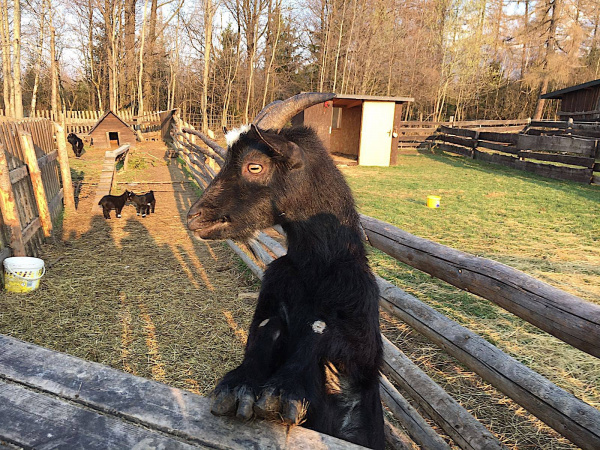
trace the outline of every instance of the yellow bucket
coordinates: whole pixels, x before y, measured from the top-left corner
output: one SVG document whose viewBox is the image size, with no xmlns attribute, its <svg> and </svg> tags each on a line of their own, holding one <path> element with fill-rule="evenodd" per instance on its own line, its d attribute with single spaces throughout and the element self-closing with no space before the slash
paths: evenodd
<svg viewBox="0 0 600 450">
<path fill-rule="evenodd" d="M 4 267 L 5 287 L 6 291 L 10 292 L 25 293 L 30 292 L 38 288 L 42 277 L 45 273 L 45 265 L 42 259 L 30 257 L 9 257 L 4 260 Z"/>
<path fill-rule="evenodd" d="M 432 208 L 438 208 L 440 207 L 440 203 L 441 197 L 437 196 L 430 195 L 428 196 L 427 197 L 427 207 Z"/>
</svg>

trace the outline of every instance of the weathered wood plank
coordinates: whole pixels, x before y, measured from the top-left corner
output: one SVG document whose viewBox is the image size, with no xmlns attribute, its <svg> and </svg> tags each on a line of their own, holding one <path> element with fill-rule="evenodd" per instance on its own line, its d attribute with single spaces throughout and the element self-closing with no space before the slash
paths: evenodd
<svg viewBox="0 0 600 450">
<path fill-rule="evenodd" d="M 461 449 L 480 450 L 506 449 L 495 436 L 480 423 L 465 409 L 429 377 L 387 339 L 383 336 L 384 347 L 384 372 L 402 387 L 453 440 Z"/>
<path fill-rule="evenodd" d="M 530 124 L 531 127 L 537 127 L 554 128 L 565 129 L 569 128 L 569 123 L 566 121 L 534 121 L 532 120 Z"/>
<path fill-rule="evenodd" d="M 46 154 L 38 159 L 38 167 L 41 169 L 52 162 L 56 161 L 57 159 L 58 153 L 56 150 L 52 152 L 47 154 Z"/>
<path fill-rule="evenodd" d="M 54 129 L 56 136 L 56 141 L 59 165 L 64 193 L 64 201 L 66 209 L 73 212 L 75 209 L 74 193 L 68 157 L 67 144 L 64 128 L 55 122 Z"/>
<path fill-rule="evenodd" d="M 595 160 L 594 158 L 579 156 L 566 155 L 558 154 L 543 153 L 531 151 L 519 151 L 518 156 L 522 158 L 527 158 L 539 160 L 544 161 L 556 162 L 566 164 L 581 166 L 588 168 L 593 168 Z"/>
<path fill-rule="evenodd" d="M 237 244 L 231 240 L 226 240 L 226 242 L 242 260 L 248 267 L 253 273 L 257 277 L 262 280 L 264 272 Z"/>
<path fill-rule="evenodd" d="M 500 263 L 471 255 L 413 235 L 391 225 L 370 217 L 361 215 L 361 222 L 372 245 L 402 262 L 439 278 L 455 286 L 486 298 L 518 316 L 575 347 L 600 358 L 600 306 L 583 300 L 540 281 L 522 272 Z"/>
<path fill-rule="evenodd" d="M 477 142 L 474 138 L 466 138 L 462 137 L 443 134 L 438 134 L 436 138 L 438 140 L 470 148 L 474 148 Z"/>
<path fill-rule="evenodd" d="M 446 443 L 395 388 L 383 374 L 381 377 L 380 392 L 383 401 L 406 430 L 411 438 L 424 449 L 433 450 L 445 450 L 450 448 Z"/>
<path fill-rule="evenodd" d="M 469 138 L 474 138 L 477 136 L 477 132 L 473 130 L 461 128 L 454 128 L 441 125 L 439 128 L 439 132 L 445 134 L 464 137 Z"/>
<path fill-rule="evenodd" d="M 502 152 L 512 154 L 517 154 L 519 150 L 515 146 L 479 140 L 476 147 L 482 147 L 488 149 Z"/>
<path fill-rule="evenodd" d="M 482 140 L 488 141 L 505 143 L 513 145 L 516 145 L 517 141 L 519 135 L 514 133 L 501 133 L 495 132 L 481 131 L 479 135 L 479 139 Z"/>
<path fill-rule="evenodd" d="M 592 140 L 561 136 L 544 136 L 518 135 L 517 146 L 518 150 L 534 150 L 550 152 L 564 152 L 580 154 L 584 156 L 593 156 L 596 148 L 596 142 Z"/>
<path fill-rule="evenodd" d="M 41 228 L 41 225 L 39 217 L 36 217 L 34 220 L 29 223 L 25 229 L 23 229 L 22 234 L 22 238 L 24 243 L 26 243 L 30 241 L 38 230 Z"/>
<path fill-rule="evenodd" d="M 26 178 L 29 174 L 26 164 L 22 166 L 13 169 L 9 172 L 11 184 L 15 184 L 24 178 Z"/>
<path fill-rule="evenodd" d="M 114 416 L 178 438 L 187 443 L 215 448 L 226 448 L 241 449 L 246 448 L 275 449 L 288 448 L 311 449 L 357 449 L 361 447 L 299 427 L 293 427 L 288 431 L 287 427 L 266 421 L 247 422 L 213 416 L 210 412 L 210 400 L 206 398 L 150 380 L 134 376 L 111 368 L 37 346 L 0 334 L 0 373 L 4 379 L 23 385 L 93 410 L 107 416 Z M 0 420 L 0 431 L 4 425 Z"/>
<path fill-rule="evenodd" d="M 515 169 L 527 171 L 542 176 L 555 179 L 579 182 L 582 183 L 590 183 L 592 175 L 592 169 L 584 169 L 562 166 L 557 166 L 549 164 L 544 164 L 521 160 L 514 157 L 505 155 L 488 153 L 474 150 L 474 158 L 482 161 L 501 165 Z"/>
<path fill-rule="evenodd" d="M 2 218 L 7 231 L 9 244 L 12 249 L 15 256 L 26 256 L 25 243 L 22 234 L 22 224 L 13 188 L 13 184 L 9 172 L 7 157 L 4 146 L 0 141 L 0 211 L 2 214 Z"/>
<path fill-rule="evenodd" d="M 387 281 L 378 278 L 382 307 L 405 322 L 465 365 L 547 424 L 579 446 L 586 449 L 600 448 L 600 411 L 583 402 L 503 352 L 478 335 L 460 325 Z"/>
<path fill-rule="evenodd" d="M 199 447 L 172 436 L 166 436 L 161 433 L 104 414 L 26 389 L 18 384 L 9 384 L 0 380 L 0 439 L 22 447 L 33 449 L 70 448 L 99 449 L 139 448 L 192 449 Z"/>
<path fill-rule="evenodd" d="M 395 427 L 386 419 L 384 422 L 384 430 L 385 440 L 388 446 L 395 450 L 417 450 L 418 448 L 416 444 L 411 441 L 409 437 Z"/>
<path fill-rule="evenodd" d="M 31 182 L 33 186 L 34 194 L 38 210 L 40 222 L 45 236 L 48 237 L 51 235 L 53 226 L 47 201 L 48 199 L 41 175 L 40 169 L 38 165 L 36 153 L 33 143 L 31 134 L 19 129 L 19 136 L 24 155 L 25 163 L 28 165 Z"/>
</svg>

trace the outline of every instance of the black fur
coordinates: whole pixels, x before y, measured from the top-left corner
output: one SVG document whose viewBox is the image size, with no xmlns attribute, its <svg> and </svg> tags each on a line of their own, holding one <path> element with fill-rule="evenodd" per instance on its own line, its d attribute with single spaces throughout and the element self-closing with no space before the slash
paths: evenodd
<svg viewBox="0 0 600 450">
<path fill-rule="evenodd" d="M 103 211 L 103 215 L 105 219 L 110 219 L 110 212 L 113 208 L 115 210 L 117 218 L 121 218 L 121 212 L 131 193 L 127 189 L 124 193 L 119 196 L 106 195 L 99 201 L 98 205 L 102 206 Z"/>
<path fill-rule="evenodd" d="M 213 413 L 248 419 L 254 414 L 260 417 L 281 418 L 288 424 L 304 423 L 306 427 L 365 446 L 384 449 L 383 416 L 379 393 L 379 369 L 383 358 L 378 311 L 378 287 L 368 264 L 357 213 L 350 189 L 313 130 L 304 127 L 285 129 L 278 133 L 253 128 L 242 134 L 229 150 L 224 167 L 189 211 L 188 226 L 201 239 L 249 238 L 255 230 L 280 223 L 288 236 L 288 253 L 270 264 L 265 273 L 257 306 L 250 328 L 244 359 L 240 366 L 225 375 L 213 392 Z"/>
<path fill-rule="evenodd" d="M 67 140 L 72 146 L 73 151 L 76 157 L 80 157 L 84 147 L 84 143 L 83 142 L 78 136 L 73 133 L 71 133 L 67 136 Z"/>
<path fill-rule="evenodd" d="M 150 191 L 144 194 L 137 195 L 132 192 L 129 193 L 128 200 L 134 203 L 136 207 L 136 211 L 137 215 L 142 214 L 142 217 L 144 217 L 151 212 L 154 213 L 156 201 L 152 189 Z"/>
</svg>

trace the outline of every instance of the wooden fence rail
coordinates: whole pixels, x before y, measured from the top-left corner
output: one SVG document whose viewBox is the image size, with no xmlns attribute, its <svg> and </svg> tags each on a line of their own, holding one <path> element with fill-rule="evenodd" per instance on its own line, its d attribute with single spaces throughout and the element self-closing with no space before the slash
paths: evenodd
<svg viewBox="0 0 600 450">
<path fill-rule="evenodd" d="M 440 126 L 436 134 L 431 140 L 437 142 L 441 150 L 484 161 L 534 173 L 551 178 L 586 183 L 594 182 L 594 177 L 600 176 L 600 162 L 597 162 L 600 150 L 600 138 L 587 137 L 569 134 L 569 130 L 574 130 L 560 125 L 560 134 L 544 135 L 539 126 L 546 126 L 545 122 L 532 122 L 524 132 L 533 134 L 502 133 Z M 535 124 L 538 128 L 533 128 Z"/>
<path fill-rule="evenodd" d="M 570 344 L 600 358 L 600 306 L 582 300 L 498 262 L 476 257 L 409 234 L 391 225 L 366 216 L 360 218 L 370 243 L 398 260 L 489 300 Z M 378 277 L 381 307 L 399 318 L 575 444 L 586 450 L 600 448 L 600 412 L 514 359 L 481 337 L 441 314 L 412 296 Z M 461 449 L 503 448 L 502 443 L 385 339 L 384 370 L 454 441 Z M 208 171 L 206 165 L 210 160 L 218 171 L 223 155 L 215 149 L 202 148 L 196 141 L 201 134 L 175 120 L 172 135 L 175 148 L 200 186 L 205 187 L 213 177 L 215 170 Z M 227 242 L 257 277 L 262 278 L 264 269 L 272 260 L 285 254 L 285 247 L 266 233 L 258 233 L 257 238 L 244 244 Z M 405 404 L 387 380 L 382 379 L 382 398 L 409 432 L 410 438 L 426 448 L 446 448 L 444 443 L 431 436 L 428 430 Z M 462 129 L 451 136 L 458 139 L 494 138 L 497 145 L 517 148 L 519 138 L 492 131 Z M 577 143 L 583 154 L 589 154 L 588 145 Z"/>
<path fill-rule="evenodd" d="M 36 119 L 17 122 L 0 122 L 0 185 L 3 194 L 0 203 L 0 210 L 7 234 L 0 240 L 3 245 L 0 255 L 2 258 L 12 256 L 37 255 L 43 239 L 51 234 L 54 222 L 58 219 L 63 208 L 63 201 L 68 209 L 74 208 L 73 192 L 64 133 L 61 127 L 46 119 Z"/>
</svg>

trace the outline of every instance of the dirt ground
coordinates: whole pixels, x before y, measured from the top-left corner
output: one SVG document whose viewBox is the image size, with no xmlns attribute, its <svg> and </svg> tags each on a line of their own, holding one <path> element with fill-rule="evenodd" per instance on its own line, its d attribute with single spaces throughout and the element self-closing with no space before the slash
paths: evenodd
<svg viewBox="0 0 600 450">
<path fill-rule="evenodd" d="M 245 335 L 253 310 L 253 300 L 239 300 L 237 295 L 259 289 L 231 250 L 222 242 L 202 242 L 194 239 L 185 226 L 187 211 L 198 195 L 176 160 L 165 157 L 166 149 L 162 143 L 152 142 L 138 145 L 131 157 L 129 169 L 117 175 L 113 193 L 128 189 L 138 193 L 153 189 L 157 201 L 155 213 L 145 218 L 136 215 L 134 206 L 127 206 L 119 220 L 112 211 L 110 221 L 91 211 L 104 150 L 88 149 L 80 160 L 72 160 L 73 177 L 82 180 L 77 212 L 65 214 L 63 225 L 54 242 L 46 245 L 42 256 L 48 268 L 39 290 L 27 296 L 1 293 L 0 332 L 93 361 L 205 395 L 224 373 L 237 365 L 242 357 Z"/>
</svg>

